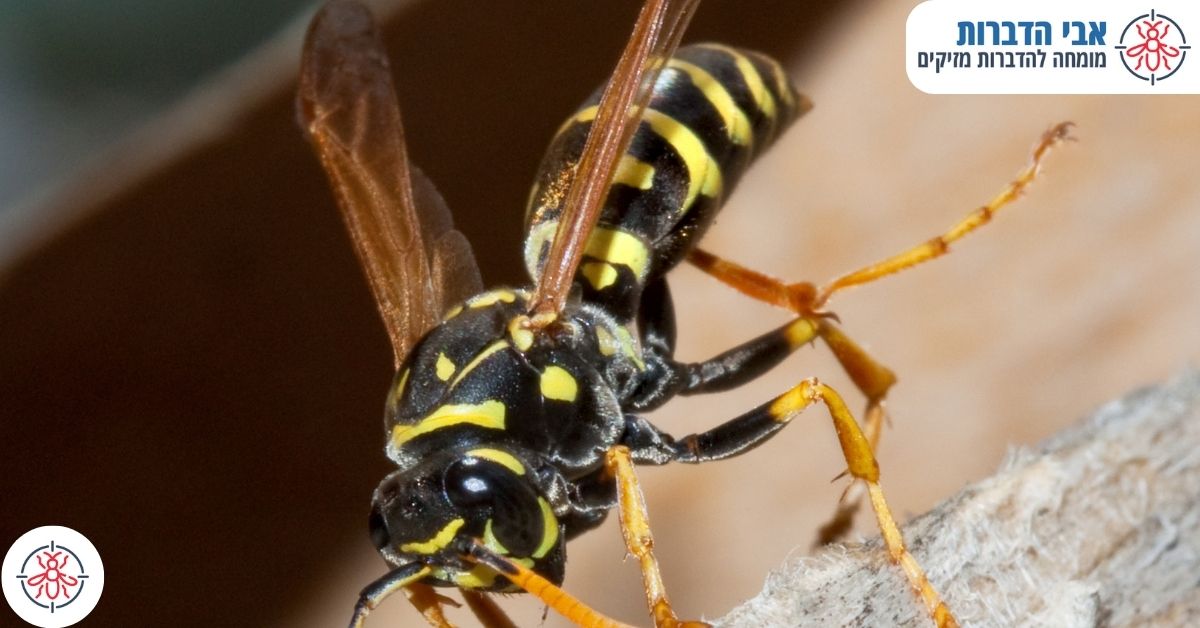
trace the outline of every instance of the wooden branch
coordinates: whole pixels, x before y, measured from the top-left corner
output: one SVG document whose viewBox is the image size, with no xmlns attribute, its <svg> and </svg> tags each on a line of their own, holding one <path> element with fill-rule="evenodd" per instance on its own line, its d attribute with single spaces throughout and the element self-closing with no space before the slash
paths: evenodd
<svg viewBox="0 0 1200 628">
<path fill-rule="evenodd" d="M 1168 384 L 1135 392 L 1100 409 L 1094 416 L 1033 448 L 1015 450 L 995 475 L 969 487 L 904 527 L 909 545 L 964 626 L 1179 626 L 1200 624 L 1200 371 L 1188 371 Z M 830 547 L 809 558 L 793 560 L 768 576 L 763 592 L 714 623 L 718 626 L 922 626 L 931 624 L 897 568 L 887 562 L 877 540 L 863 544 Z"/>
</svg>

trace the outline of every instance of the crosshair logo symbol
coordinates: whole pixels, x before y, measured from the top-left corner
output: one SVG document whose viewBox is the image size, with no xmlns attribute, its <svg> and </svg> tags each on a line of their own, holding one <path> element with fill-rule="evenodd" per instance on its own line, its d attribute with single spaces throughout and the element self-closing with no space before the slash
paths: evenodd
<svg viewBox="0 0 1200 628">
<path fill-rule="evenodd" d="M 1119 44 L 1115 48 L 1124 66 L 1132 75 L 1153 85 L 1174 75 L 1181 67 L 1191 46 L 1187 42 L 1184 32 L 1172 18 L 1152 10 L 1148 13 L 1132 19 L 1122 32 Z"/>
<path fill-rule="evenodd" d="M 4 596 L 12 609 L 25 621 L 40 628 L 60 628 L 74 624 L 86 617 L 96 605 L 103 589 L 104 575 L 102 562 L 94 546 L 81 534 L 72 529 L 60 526 L 43 526 L 30 531 L 23 535 L 9 548 L 0 571 Z"/>
</svg>

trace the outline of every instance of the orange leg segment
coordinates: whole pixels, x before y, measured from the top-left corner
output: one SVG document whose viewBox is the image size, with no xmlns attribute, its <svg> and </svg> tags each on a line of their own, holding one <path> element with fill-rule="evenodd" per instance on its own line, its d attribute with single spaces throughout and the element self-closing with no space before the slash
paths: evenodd
<svg viewBox="0 0 1200 628">
<path fill-rule="evenodd" d="M 629 449 L 623 445 L 610 449 L 606 456 L 606 469 L 617 481 L 621 529 L 627 549 L 638 560 L 643 576 L 643 582 L 649 608 L 654 619 L 656 628 L 704 628 L 709 624 L 696 621 L 681 621 L 675 614 L 667 598 L 659 567 L 653 553 L 653 540 L 648 520 L 648 511 L 635 472 Z"/>
<path fill-rule="evenodd" d="M 521 564 L 490 550 L 480 542 L 475 541 L 463 557 L 496 570 L 514 584 L 540 600 L 561 615 L 581 628 L 633 628 L 601 614 L 540 575 Z"/>
<path fill-rule="evenodd" d="M 897 254 L 838 277 L 819 289 L 814 284 L 807 282 L 788 284 L 758 272 L 749 270 L 700 250 L 690 252 L 688 259 L 694 265 L 754 299 L 766 302 L 802 315 L 819 313 L 834 293 L 849 287 L 868 283 L 887 275 L 899 272 L 947 253 L 951 244 L 989 222 L 995 214 L 1021 196 L 1038 175 L 1045 157 L 1060 142 L 1074 139 L 1070 136 L 1071 122 L 1062 122 L 1045 131 L 1035 146 L 1029 162 L 1003 190 L 943 233 Z"/>
<path fill-rule="evenodd" d="M 795 328 L 806 332 L 795 334 L 793 349 L 817 337 L 823 340 L 857 388 L 867 399 L 865 418 L 865 432 L 873 451 L 877 449 L 886 415 L 884 405 L 887 393 L 897 380 L 894 372 L 879 362 L 848 336 L 831 320 L 833 316 L 808 309 L 815 290 L 810 283 L 786 284 L 780 280 L 696 248 L 689 255 L 689 261 L 708 274 L 748 296 L 792 311 L 800 315 Z M 864 496 L 857 485 L 851 485 L 843 496 L 834 515 L 819 531 L 816 544 L 821 545 L 836 541 L 849 531 Z"/>
<path fill-rule="evenodd" d="M 1007 186 L 990 200 L 943 233 L 923 243 L 885 259 L 838 277 L 817 291 L 811 305 L 814 310 L 820 310 L 834 293 L 849 287 L 864 284 L 941 256 L 948 252 L 951 244 L 989 222 L 997 212 L 1018 198 L 1037 177 L 1045 157 L 1055 145 L 1063 141 L 1072 139 L 1069 133 L 1072 123 L 1063 121 L 1045 132 L 1036 144 L 1029 162 Z"/>
<path fill-rule="evenodd" d="M 695 266 L 751 298 L 792 311 L 816 326 L 817 333 L 826 343 L 859 390 L 866 396 L 865 431 L 873 450 L 877 449 L 885 419 L 884 398 L 896 379 L 894 373 L 869 355 L 831 322 L 833 316 L 822 310 L 834 293 L 848 287 L 867 283 L 938 257 L 949 251 L 949 245 L 989 222 L 998 211 L 1018 198 L 1036 178 L 1046 155 L 1059 142 L 1072 139 L 1069 134 L 1072 123 L 1063 122 L 1046 131 L 1035 146 L 1029 163 L 1000 193 L 942 234 L 891 257 L 838 277 L 819 289 L 810 281 L 790 284 L 699 249 L 690 252 L 688 259 Z M 864 496 L 859 487 L 852 485 L 843 496 L 834 517 L 820 529 L 817 542 L 823 544 L 837 540 L 848 531 Z"/>
<path fill-rule="evenodd" d="M 414 583 L 404 587 L 404 592 L 407 598 L 433 628 L 454 628 L 445 617 L 442 607 L 442 603 L 454 603 L 450 599 L 440 595 L 431 586 L 421 583 Z"/>
<path fill-rule="evenodd" d="M 807 379 L 768 405 L 768 413 L 778 422 L 788 422 L 814 402 L 822 402 L 829 411 L 850 475 L 865 483 L 885 545 L 892 561 L 900 566 L 911 585 L 922 599 L 931 617 L 940 628 L 955 627 L 957 623 L 950 610 L 933 587 L 917 561 L 908 550 L 879 484 L 879 468 L 868 440 L 836 391 L 814 379 Z"/>
</svg>

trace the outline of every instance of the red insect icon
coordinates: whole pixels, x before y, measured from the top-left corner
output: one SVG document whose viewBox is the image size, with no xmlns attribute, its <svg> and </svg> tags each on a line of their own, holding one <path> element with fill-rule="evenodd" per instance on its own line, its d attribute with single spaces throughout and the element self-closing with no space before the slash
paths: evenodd
<svg viewBox="0 0 1200 628">
<path fill-rule="evenodd" d="M 1157 72 L 1160 65 L 1166 70 L 1171 70 L 1169 59 L 1180 55 L 1180 48 L 1165 43 L 1161 40 L 1168 35 L 1170 30 L 1170 24 L 1163 25 L 1164 19 L 1152 22 L 1144 20 L 1136 27 L 1138 34 L 1144 41 L 1127 49 L 1125 55 L 1132 58 L 1137 58 L 1137 64 L 1134 70 L 1140 70 L 1144 66 L 1151 73 Z"/>
<path fill-rule="evenodd" d="M 43 571 L 28 578 L 25 584 L 29 587 L 36 587 L 37 592 L 35 597 L 40 599 L 44 597 L 52 602 L 61 596 L 70 599 L 69 587 L 78 585 L 78 579 L 63 572 L 62 569 L 66 567 L 69 557 L 62 555 L 63 551 L 43 551 L 35 558 Z"/>
</svg>

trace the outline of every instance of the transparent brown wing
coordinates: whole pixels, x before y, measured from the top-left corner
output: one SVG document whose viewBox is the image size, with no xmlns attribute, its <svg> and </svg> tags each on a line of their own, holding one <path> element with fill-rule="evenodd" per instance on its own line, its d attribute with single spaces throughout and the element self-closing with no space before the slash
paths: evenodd
<svg viewBox="0 0 1200 628">
<path fill-rule="evenodd" d="M 412 346 L 441 317 L 447 292 L 438 281 L 473 280 L 465 289 L 478 288 L 478 274 L 470 248 L 460 233 L 456 232 L 444 202 L 424 176 L 409 167 L 402 124 L 384 48 L 370 11 L 355 2 L 333 2 L 320 9 L 309 28 L 302 59 L 298 100 L 300 119 L 329 177 L 336 198 L 390 338 L 397 365 Z"/>
<path fill-rule="evenodd" d="M 640 122 L 640 116 L 651 96 L 654 83 L 661 69 L 674 52 L 699 0 L 647 0 L 642 8 L 632 34 L 604 91 L 567 195 L 555 238 L 547 257 L 531 305 L 535 324 L 547 324 L 562 310 L 586 242 L 599 217 L 614 172 Z"/>
<path fill-rule="evenodd" d="M 432 183 L 415 165 L 411 170 L 414 200 L 421 222 L 431 273 L 431 282 L 438 315 L 443 315 L 450 306 L 482 291 L 483 287 L 479 269 L 469 242 L 461 232 L 454 229 L 451 214 L 445 202 Z"/>
</svg>

